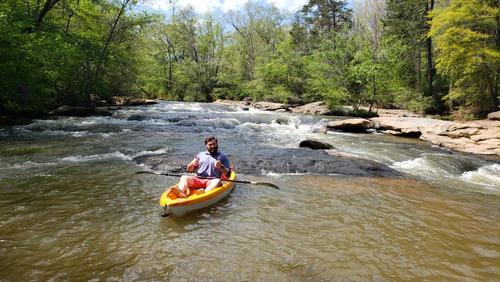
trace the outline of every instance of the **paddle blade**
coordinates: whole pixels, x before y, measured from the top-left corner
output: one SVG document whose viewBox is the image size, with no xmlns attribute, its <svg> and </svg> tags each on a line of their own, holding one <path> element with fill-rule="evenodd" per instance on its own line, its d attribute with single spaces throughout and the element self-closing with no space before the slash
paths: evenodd
<svg viewBox="0 0 500 282">
<path fill-rule="evenodd" d="M 134 173 L 137 174 L 159 174 L 152 171 L 138 171 Z"/>
<path fill-rule="evenodd" d="M 265 182 L 251 182 L 251 184 L 258 185 L 266 186 L 279 190 L 281 189 L 276 185 L 271 183 Z"/>
</svg>

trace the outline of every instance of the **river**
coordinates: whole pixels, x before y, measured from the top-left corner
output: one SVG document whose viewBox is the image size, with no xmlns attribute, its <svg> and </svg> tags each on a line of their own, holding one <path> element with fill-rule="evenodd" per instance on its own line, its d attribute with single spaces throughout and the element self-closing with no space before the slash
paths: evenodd
<svg viewBox="0 0 500 282">
<path fill-rule="evenodd" d="M 0 281 L 50 280 L 107 280 L 113 281 L 174 280 L 262 280 L 267 281 L 320 280 L 498 280 L 500 273 L 500 162 L 449 151 L 417 140 L 378 134 L 314 133 L 332 117 L 305 116 L 287 113 L 265 112 L 253 109 L 246 111 L 233 106 L 193 103 L 162 102 L 157 105 L 125 108 L 108 117 L 68 117 L 34 120 L 32 124 L 0 127 Z M 297 148 L 301 140 L 312 138 L 330 143 L 339 151 L 375 161 L 401 173 L 402 177 L 363 177 L 325 173 L 283 173 L 269 169 L 250 174 L 240 174 L 238 179 L 271 182 L 282 188 L 278 191 L 261 186 L 238 184 L 232 193 L 216 206 L 179 218 L 162 217 L 158 201 L 165 188 L 176 182 L 176 178 L 134 173 L 145 168 L 137 158 L 173 154 L 191 156 L 204 149 L 203 140 L 206 135 L 217 135 L 221 150 L 233 160 L 252 157 L 253 153 L 282 148 Z"/>
</svg>

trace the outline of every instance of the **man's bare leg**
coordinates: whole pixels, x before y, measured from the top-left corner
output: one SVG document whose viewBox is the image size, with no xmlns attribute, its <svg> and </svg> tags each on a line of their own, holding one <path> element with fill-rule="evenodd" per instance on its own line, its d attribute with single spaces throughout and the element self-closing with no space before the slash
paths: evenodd
<svg viewBox="0 0 500 282">
<path fill-rule="evenodd" d="M 214 179 L 210 180 L 207 184 L 207 187 L 205 188 L 205 192 L 207 192 L 213 189 L 222 185 L 222 184 L 220 179 Z"/>
</svg>

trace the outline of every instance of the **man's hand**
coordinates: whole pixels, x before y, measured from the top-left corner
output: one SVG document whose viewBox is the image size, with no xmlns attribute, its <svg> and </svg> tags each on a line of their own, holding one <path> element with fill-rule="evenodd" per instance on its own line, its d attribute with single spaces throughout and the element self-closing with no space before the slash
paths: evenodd
<svg viewBox="0 0 500 282">
<path fill-rule="evenodd" d="M 187 166 L 187 171 L 191 173 L 191 171 L 192 173 L 197 166 L 198 166 L 199 162 L 198 158 L 194 158 Z"/>
<path fill-rule="evenodd" d="M 221 172 L 223 176 L 227 176 L 229 172 L 228 168 L 225 167 L 220 160 L 217 160 L 215 164 L 216 168 L 218 168 Z"/>
<path fill-rule="evenodd" d="M 217 169 L 221 170 L 225 167 L 224 166 L 220 160 L 217 160 L 215 164 L 216 168 L 219 168 Z"/>
</svg>

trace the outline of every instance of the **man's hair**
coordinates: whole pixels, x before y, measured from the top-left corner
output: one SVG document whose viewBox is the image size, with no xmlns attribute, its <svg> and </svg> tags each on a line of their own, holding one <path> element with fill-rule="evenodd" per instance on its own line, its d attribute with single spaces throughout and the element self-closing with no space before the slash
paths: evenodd
<svg viewBox="0 0 500 282">
<path fill-rule="evenodd" d="M 211 137 L 206 137 L 204 143 L 205 141 L 205 145 L 209 143 L 208 142 L 214 141 L 214 139 L 216 143 L 218 143 L 217 138 L 213 136 L 209 136 Z"/>
</svg>

